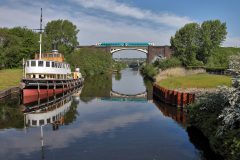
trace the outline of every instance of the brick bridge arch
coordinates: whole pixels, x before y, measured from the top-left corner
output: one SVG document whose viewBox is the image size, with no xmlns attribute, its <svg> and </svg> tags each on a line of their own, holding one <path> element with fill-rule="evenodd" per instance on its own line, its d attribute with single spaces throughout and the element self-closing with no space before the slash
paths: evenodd
<svg viewBox="0 0 240 160">
<path fill-rule="evenodd" d="M 138 50 L 138 51 L 146 53 L 147 57 L 147 63 L 151 63 L 156 57 L 162 57 L 167 58 L 167 59 L 171 57 L 172 53 L 170 46 L 156 46 L 152 45 L 142 46 L 141 45 L 137 46 L 125 46 L 127 45 L 121 46 L 110 46 L 112 45 L 106 46 L 93 45 L 91 46 L 79 46 L 76 48 L 95 48 L 100 49 L 108 53 L 112 54 L 118 51 L 125 50 Z"/>
</svg>

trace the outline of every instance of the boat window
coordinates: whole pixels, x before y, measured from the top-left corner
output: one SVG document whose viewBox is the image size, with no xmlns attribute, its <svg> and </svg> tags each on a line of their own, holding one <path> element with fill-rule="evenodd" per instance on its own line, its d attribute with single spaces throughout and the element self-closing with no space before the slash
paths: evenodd
<svg viewBox="0 0 240 160">
<path fill-rule="evenodd" d="M 54 61 L 53 63 L 52 61 L 52 67 L 56 66 L 55 65 Z"/>
<path fill-rule="evenodd" d="M 31 66 L 34 66 L 32 67 L 36 66 L 36 61 L 31 61 Z"/>
<path fill-rule="evenodd" d="M 50 118 L 48 118 L 47 121 L 47 123 L 50 123 Z"/>
<path fill-rule="evenodd" d="M 43 67 L 43 61 L 38 61 L 38 65 L 39 67 Z"/>
<path fill-rule="evenodd" d="M 50 54 L 47 56 L 52 58 L 53 56 L 53 54 Z"/>
<path fill-rule="evenodd" d="M 26 64 L 27 66 L 28 68 L 29 66 L 29 62 L 28 60 Z"/>
<path fill-rule="evenodd" d="M 40 120 L 39 121 L 39 125 L 44 125 L 44 120 L 42 119 Z"/>
<path fill-rule="evenodd" d="M 50 67 L 50 62 L 46 62 L 46 67 Z"/>
<path fill-rule="evenodd" d="M 52 121 L 55 121 L 55 116 L 53 116 L 52 119 Z"/>
<path fill-rule="evenodd" d="M 32 120 L 32 125 L 37 125 L 37 121 L 36 120 Z"/>
</svg>

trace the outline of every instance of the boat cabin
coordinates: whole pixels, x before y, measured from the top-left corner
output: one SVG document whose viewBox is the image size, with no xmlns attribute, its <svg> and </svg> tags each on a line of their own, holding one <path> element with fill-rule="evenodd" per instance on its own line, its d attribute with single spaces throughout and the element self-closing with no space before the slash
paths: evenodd
<svg viewBox="0 0 240 160">
<path fill-rule="evenodd" d="M 69 64 L 64 62 L 64 56 L 56 50 L 52 50 L 54 51 L 50 53 L 42 53 L 42 55 L 40 59 L 38 52 L 36 55 L 35 53 L 35 59 L 27 60 L 25 64 L 25 66 L 24 75 L 26 79 L 72 79 L 73 75 L 72 77 L 71 69 Z"/>
<path fill-rule="evenodd" d="M 60 62 L 64 62 L 64 55 L 63 55 L 60 53 L 58 53 L 58 50 L 53 50 L 52 52 L 48 53 L 42 53 L 41 58 L 41 60 L 52 61 Z M 37 53 L 35 54 L 35 58 L 36 60 L 40 59 L 39 57 L 39 53 Z"/>
</svg>

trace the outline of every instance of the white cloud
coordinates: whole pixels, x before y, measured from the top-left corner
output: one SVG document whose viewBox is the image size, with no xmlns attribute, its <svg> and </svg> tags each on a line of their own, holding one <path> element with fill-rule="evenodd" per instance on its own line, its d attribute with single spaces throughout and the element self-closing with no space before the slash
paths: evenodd
<svg viewBox="0 0 240 160">
<path fill-rule="evenodd" d="M 147 10 L 127 5 L 127 4 L 117 2 L 116 0 L 90 0 L 92 1 L 86 0 L 73 0 L 71 1 L 76 2 L 80 5 L 86 8 L 90 8 L 103 10 L 117 15 L 130 17 L 133 18 L 143 20 L 147 20 L 152 21 L 158 23 L 164 24 L 168 26 L 176 27 L 180 27 L 187 23 L 194 22 L 188 17 L 183 17 L 172 14 L 166 13 L 158 14 L 154 13 L 149 10 Z"/>
<path fill-rule="evenodd" d="M 240 37 L 227 37 L 222 46 L 227 47 L 240 47 Z"/>
<path fill-rule="evenodd" d="M 133 23 L 131 24 L 127 21 L 122 20 L 120 21 L 115 21 L 101 17 L 92 16 L 86 13 L 77 10 L 73 12 L 71 6 L 58 6 L 53 4 L 49 4 L 46 0 L 44 3 L 36 3 L 32 2 L 31 5 L 25 5 L 18 3 L 13 6 L 4 5 L 0 7 L 0 26 L 4 27 L 25 26 L 29 28 L 39 28 L 40 8 L 44 6 L 49 6 L 43 8 L 43 20 L 45 24 L 50 20 L 59 19 L 68 19 L 74 23 L 80 30 L 78 35 L 79 39 L 81 45 L 92 45 L 98 42 L 109 41 L 147 41 L 153 42 L 156 44 L 164 45 L 169 44 L 169 40 L 171 35 L 175 34 L 175 29 L 171 28 L 166 29 L 160 26 L 156 29 L 146 23 L 142 23 L 141 25 Z"/>
</svg>

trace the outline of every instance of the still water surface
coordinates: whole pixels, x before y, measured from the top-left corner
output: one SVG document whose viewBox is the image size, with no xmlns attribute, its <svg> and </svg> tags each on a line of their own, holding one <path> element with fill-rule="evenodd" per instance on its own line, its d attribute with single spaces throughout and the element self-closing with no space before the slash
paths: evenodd
<svg viewBox="0 0 240 160">
<path fill-rule="evenodd" d="M 43 142 L 41 139 L 41 127 L 32 125 L 32 120 L 37 116 L 43 119 L 58 113 L 53 109 L 47 112 L 41 112 L 36 114 L 28 113 L 24 116 L 22 112 L 24 105 L 18 105 L 19 101 L 18 97 L 11 97 L 0 104 L 0 112 L 1 116 L 0 123 L 0 159 L 8 159 L 12 160 L 25 159 L 45 159 L 60 160 L 64 159 L 103 160 L 188 160 L 202 159 L 202 154 L 194 146 L 190 141 L 185 128 L 186 123 L 186 118 L 182 112 L 174 108 L 159 104 L 152 100 L 150 96 L 136 100 L 110 96 L 111 90 L 126 94 L 136 94 L 147 90 L 151 95 L 151 86 L 149 82 L 144 81 L 138 71 L 134 71 L 130 69 L 126 69 L 119 75 L 106 75 L 94 77 L 90 79 L 86 79 L 84 87 L 81 91 L 81 94 L 74 94 L 63 98 L 64 104 L 58 108 L 64 110 L 64 114 L 58 115 L 58 122 L 51 123 L 43 126 Z"/>
</svg>

